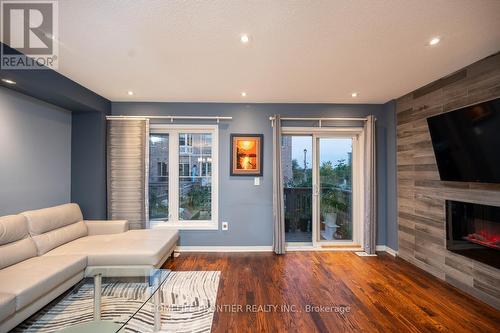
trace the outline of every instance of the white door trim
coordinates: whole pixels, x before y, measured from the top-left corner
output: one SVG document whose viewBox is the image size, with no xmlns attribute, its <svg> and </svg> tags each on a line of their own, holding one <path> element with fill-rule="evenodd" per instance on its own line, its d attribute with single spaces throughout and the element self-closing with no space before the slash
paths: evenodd
<svg viewBox="0 0 500 333">
<path fill-rule="evenodd" d="M 363 176 L 363 159 L 364 153 L 363 140 L 364 129 L 361 127 L 338 127 L 334 128 L 302 127 L 282 127 L 282 135 L 298 135 L 310 136 L 312 140 L 312 149 L 313 153 L 312 164 L 313 182 L 312 189 L 313 193 L 312 198 L 312 246 L 308 245 L 291 243 L 286 247 L 298 251 L 309 251 L 324 250 L 323 246 L 328 245 L 347 246 L 358 245 L 362 248 L 363 240 L 363 225 L 362 221 L 363 215 L 362 209 L 364 202 L 362 193 L 364 177 Z M 352 172 L 353 176 L 353 237 L 352 241 L 344 241 L 322 242 L 318 241 L 320 214 L 319 216 L 320 203 L 318 202 L 319 196 L 319 152 L 318 148 L 319 142 L 318 138 L 346 138 L 351 137 L 353 141 L 353 168 Z M 341 249 L 346 250 L 346 249 L 359 251 L 361 248 L 353 248 L 349 247 Z"/>
</svg>

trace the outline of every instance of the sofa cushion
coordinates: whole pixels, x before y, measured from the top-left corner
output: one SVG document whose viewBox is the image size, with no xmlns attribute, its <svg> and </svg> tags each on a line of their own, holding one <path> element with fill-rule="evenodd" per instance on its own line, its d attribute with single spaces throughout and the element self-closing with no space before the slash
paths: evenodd
<svg viewBox="0 0 500 333">
<path fill-rule="evenodd" d="M 8 216 L 0 217 L 0 269 L 4 268 L 35 256 L 37 255 L 37 250 L 33 241 L 29 236 L 28 229 L 25 217 L 21 215 L 12 215 Z"/>
<path fill-rule="evenodd" d="M 10 243 L 23 239 L 29 236 L 28 229 L 25 217 L 21 215 L 10 215 L 6 216 L 0 217 L 0 245 L 4 245 Z"/>
<path fill-rule="evenodd" d="M 37 254 L 37 249 L 33 240 L 29 237 L 15 242 L 0 246 L 0 269 L 2 269 L 15 264 L 36 256 Z"/>
<path fill-rule="evenodd" d="M 81 272 L 83 276 L 87 261 L 85 256 L 69 256 L 34 257 L 16 264 L 0 270 L 0 292 L 4 293 L 8 293 L 16 295 L 16 309 L 17 311 L 23 308 L 69 279 Z"/>
<path fill-rule="evenodd" d="M 16 310 L 15 295 L 7 293 L 4 293 L 0 292 L 0 322 L 9 316 L 13 314 Z"/>
<path fill-rule="evenodd" d="M 128 231 L 129 225 L 127 220 L 94 220 L 90 221 L 88 220 L 84 220 L 85 225 L 86 224 L 89 236 L 94 235 L 112 234 L 121 233 Z"/>
<path fill-rule="evenodd" d="M 156 266 L 167 253 L 176 243 L 178 239 L 178 231 L 172 230 L 149 229 L 147 230 L 134 230 L 118 234 L 98 235 L 83 237 L 61 246 L 47 253 L 45 256 L 62 255 L 87 255 L 89 266 L 137 265 Z"/>
<path fill-rule="evenodd" d="M 54 248 L 78 238 L 86 236 L 88 233 L 87 227 L 83 221 L 83 217 L 80 209 L 77 204 L 66 204 L 58 206 L 25 212 L 20 214 L 26 217 L 30 235 L 32 236 L 38 250 L 38 255 L 42 255 Z"/>
<path fill-rule="evenodd" d="M 33 236 L 32 238 L 37 248 L 38 255 L 42 255 L 55 248 L 79 238 L 87 236 L 88 230 L 84 222 L 82 221 L 60 228 L 50 231 L 41 235 Z"/>
<path fill-rule="evenodd" d="M 73 203 L 70 203 L 52 207 L 24 212 L 20 215 L 24 215 L 27 219 L 30 234 L 33 236 L 42 234 L 83 220 L 83 217 L 80 209 L 78 205 Z"/>
</svg>

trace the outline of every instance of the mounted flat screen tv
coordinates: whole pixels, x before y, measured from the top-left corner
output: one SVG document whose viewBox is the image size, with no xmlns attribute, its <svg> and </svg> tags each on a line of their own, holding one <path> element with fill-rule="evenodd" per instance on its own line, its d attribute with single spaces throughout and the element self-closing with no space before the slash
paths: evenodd
<svg viewBox="0 0 500 333">
<path fill-rule="evenodd" d="M 441 180 L 448 181 L 500 183 L 500 98 L 469 106 L 453 111 L 428 118 L 427 121 L 431 136 L 433 147 Z"/>
</svg>

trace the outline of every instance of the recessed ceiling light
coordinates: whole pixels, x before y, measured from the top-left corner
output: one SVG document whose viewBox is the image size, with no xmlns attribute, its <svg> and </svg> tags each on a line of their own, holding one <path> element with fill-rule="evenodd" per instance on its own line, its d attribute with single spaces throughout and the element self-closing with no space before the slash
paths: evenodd
<svg viewBox="0 0 500 333">
<path fill-rule="evenodd" d="M 247 94 L 244 90 L 242 93 L 241 91 L 241 96 L 244 97 L 248 96 L 247 95 Z"/>
<path fill-rule="evenodd" d="M 354 99 L 355 98 L 358 96 L 358 93 L 356 92 L 352 92 L 351 95 Z"/>
<path fill-rule="evenodd" d="M 0 80 L 5 83 L 13 85 L 17 83 L 16 82 L 12 80 L 3 78 Z"/>
<path fill-rule="evenodd" d="M 440 41 L 440 37 L 436 37 L 432 38 L 429 42 L 429 45 L 432 46 L 433 46 L 437 45 Z"/>
<path fill-rule="evenodd" d="M 130 96 L 134 95 L 134 92 L 133 91 L 129 91 L 126 93 Z"/>
<path fill-rule="evenodd" d="M 249 35 L 245 34 L 242 34 L 240 37 L 240 41 L 244 44 L 248 43 L 250 40 L 250 39 Z"/>
</svg>

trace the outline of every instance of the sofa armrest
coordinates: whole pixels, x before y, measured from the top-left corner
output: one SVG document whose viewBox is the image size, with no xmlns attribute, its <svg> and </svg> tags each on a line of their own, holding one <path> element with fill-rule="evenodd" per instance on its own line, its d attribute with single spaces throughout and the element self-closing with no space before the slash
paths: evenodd
<svg viewBox="0 0 500 333">
<path fill-rule="evenodd" d="M 88 229 L 88 234 L 89 236 L 93 235 L 97 235 L 112 234 L 122 233 L 129 230 L 129 225 L 127 220 L 84 220 L 85 223 Z"/>
</svg>

